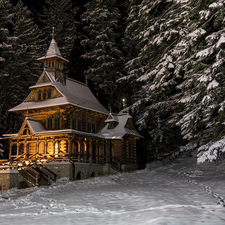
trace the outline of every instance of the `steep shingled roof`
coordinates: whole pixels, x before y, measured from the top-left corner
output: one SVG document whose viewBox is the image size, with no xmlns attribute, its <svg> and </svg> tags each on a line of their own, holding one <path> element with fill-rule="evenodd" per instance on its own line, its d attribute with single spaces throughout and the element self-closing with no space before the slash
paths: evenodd
<svg viewBox="0 0 225 225">
<path fill-rule="evenodd" d="M 45 87 L 52 86 L 56 88 L 56 90 L 64 97 L 61 97 L 39 101 L 31 101 L 27 102 L 25 101 L 11 109 L 9 111 L 13 112 L 25 110 L 43 108 L 62 105 L 70 105 L 77 106 L 81 108 L 108 115 L 109 113 L 107 109 L 103 107 L 93 94 L 86 84 L 84 84 L 75 80 L 69 78 L 65 78 L 66 80 L 66 85 L 63 84 L 59 82 L 55 81 L 55 77 L 53 72 L 49 72 L 45 69 L 42 75 L 42 76 L 47 75 L 49 78 L 50 82 L 36 84 L 36 85 L 30 87 L 30 89 L 34 89 L 40 87 Z"/>
</svg>

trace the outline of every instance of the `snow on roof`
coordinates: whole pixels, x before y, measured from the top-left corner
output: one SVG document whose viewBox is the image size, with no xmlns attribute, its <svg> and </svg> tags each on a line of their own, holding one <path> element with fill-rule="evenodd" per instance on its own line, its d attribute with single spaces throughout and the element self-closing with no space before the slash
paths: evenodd
<svg viewBox="0 0 225 225">
<path fill-rule="evenodd" d="M 138 137 L 143 138 L 136 130 L 130 129 L 126 127 L 125 127 L 128 121 L 128 119 L 132 119 L 132 117 L 128 114 L 119 114 L 116 116 L 118 120 L 118 125 L 112 129 L 108 129 L 108 122 L 107 125 L 104 121 L 104 124 L 98 133 L 89 133 L 87 132 L 70 129 L 54 130 L 46 130 L 42 125 L 39 120 L 32 118 L 26 117 L 24 122 L 20 130 L 17 134 L 4 134 L 3 136 L 6 138 L 15 138 L 19 135 L 21 130 L 24 126 L 24 123 L 27 123 L 35 136 L 50 135 L 55 135 L 64 133 L 65 134 L 74 134 L 88 136 L 97 138 L 121 140 L 126 134 Z M 5 138 L 0 138 L 3 139 Z"/>
<path fill-rule="evenodd" d="M 52 81 L 50 82 L 38 84 L 35 85 L 30 87 L 32 89 L 40 87 L 50 86 L 49 85 L 53 86 L 61 93 L 63 97 L 61 97 L 39 101 L 25 102 L 25 101 L 13 108 L 8 111 L 12 112 L 25 110 L 30 109 L 35 109 L 55 106 L 64 105 L 71 105 L 86 109 L 107 115 L 109 114 L 108 110 L 102 106 L 98 100 L 96 98 L 88 87 L 88 86 L 82 83 L 77 81 L 70 78 L 66 78 L 66 85 L 62 84 L 59 82 L 55 81 L 54 74 L 54 72 L 50 72 L 46 71 L 45 72 L 50 79 Z"/>
<path fill-rule="evenodd" d="M 52 39 L 48 50 L 46 54 L 46 56 L 50 56 L 55 55 L 61 56 L 61 54 L 58 48 L 56 41 L 53 39 Z"/>
<path fill-rule="evenodd" d="M 37 59 L 40 61 L 48 58 L 57 57 L 67 62 L 69 62 L 68 60 L 62 57 L 56 42 L 53 38 L 52 40 L 45 56 Z"/>
<path fill-rule="evenodd" d="M 34 134 L 38 134 L 37 133 L 42 131 L 45 130 L 43 126 L 42 125 L 39 120 L 32 118 L 27 117 L 26 119 L 25 117 L 25 122 L 26 120 L 29 126 L 33 132 Z"/>
<path fill-rule="evenodd" d="M 45 130 L 41 123 L 40 122 L 40 121 L 34 118 L 32 118 L 26 117 L 18 133 L 13 135 L 17 137 L 21 132 L 25 125 L 26 124 L 28 124 L 29 127 L 32 131 L 35 136 L 38 132 Z"/>
<path fill-rule="evenodd" d="M 116 115 L 111 113 L 111 111 L 108 117 L 108 118 L 104 121 L 108 123 L 109 122 L 118 122 L 118 119 Z"/>
<path fill-rule="evenodd" d="M 126 134 L 138 137 L 143 138 L 136 130 L 128 129 L 130 128 L 125 127 L 127 123 L 128 119 L 132 119 L 131 115 L 127 114 L 119 114 L 116 116 L 119 123 L 118 124 L 118 125 L 111 129 L 108 128 L 109 124 L 108 123 L 103 126 L 98 133 L 98 134 L 102 135 L 105 139 L 122 139 Z"/>
</svg>

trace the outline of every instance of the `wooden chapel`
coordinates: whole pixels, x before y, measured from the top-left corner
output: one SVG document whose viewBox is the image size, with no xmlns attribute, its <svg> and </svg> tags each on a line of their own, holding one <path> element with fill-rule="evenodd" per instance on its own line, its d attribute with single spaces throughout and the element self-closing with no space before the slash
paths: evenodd
<svg viewBox="0 0 225 225">
<path fill-rule="evenodd" d="M 142 137 L 135 129 L 132 121 L 132 117 L 128 114 L 114 114 L 103 107 L 90 90 L 87 85 L 67 77 L 63 77 L 63 65 L 69 61 L 62 57 L 56 42 L 53 37 L 45 56 L 38 59 L 40 62 L 44 63 L 45 67 L 36 84 L 30 87 L 31 92 L 22 103 L 9 110 L 11 112 L 20 114 L 23 122 L 19 132 L 15 134 L 4 134 L 2 138 L 7 138 L 10 140 L 9 153 L 9 159 L 11 163 L 23 166 L 25 165 L 55 163 L 59 164 L 63 162 L 70 161 L 74 163 L 85 163 L 87 166 L 91 164 L 108 164 L 120 170 L 122 164 L 125 171 L 127 166 L 137 166 L 136 140 Z"/>
</svg>

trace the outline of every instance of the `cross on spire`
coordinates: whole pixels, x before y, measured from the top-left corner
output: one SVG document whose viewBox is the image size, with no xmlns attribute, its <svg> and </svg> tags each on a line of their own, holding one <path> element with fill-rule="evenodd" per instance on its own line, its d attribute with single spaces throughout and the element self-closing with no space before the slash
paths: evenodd
<svg viewBox="0 0 225 225">
<path fill-rule="evenodd" d="M 52 39 L 54 39 L 54 34 L 55 36 L 54 31 L 54 25 L 52 28 Z"/>
</svg>

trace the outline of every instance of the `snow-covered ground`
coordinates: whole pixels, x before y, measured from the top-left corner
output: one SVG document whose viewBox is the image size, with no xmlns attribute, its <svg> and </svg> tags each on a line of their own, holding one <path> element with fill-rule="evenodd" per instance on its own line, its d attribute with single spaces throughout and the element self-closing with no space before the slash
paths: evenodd
<svg viewBox="0 0 225 225">
<path fill-rule="evenodd" d="M 196 158 L 183 157 L 170 164 L 162 168 L 161 163 L 153 163 L 149 165 L 147 169 L 138 171 L 131 173 L 123 173 L 116 175 L 98 177 L 90 179 L 75 181 L 69 181 L 66 179 L 62 179 L 53 184 L 49 187 L 30 188 L 21 190 L 14 189 L 0 192 L 0 225 L 6 225 L 20 224 L 27 225 L 35 224 L 54 225 L 61 225 L 74 224 L 78 225 L 105 224 L 128 225 L 153 224 L 168 225 L 201 224 L 220 225 L 225 224 L 225 209 L 223 199 L 223 195 L 225 198 L 225 163 L 218 166 L 212 163 L 196 165 Z"/>
</svg>

